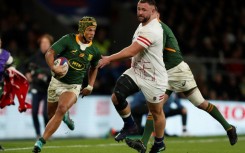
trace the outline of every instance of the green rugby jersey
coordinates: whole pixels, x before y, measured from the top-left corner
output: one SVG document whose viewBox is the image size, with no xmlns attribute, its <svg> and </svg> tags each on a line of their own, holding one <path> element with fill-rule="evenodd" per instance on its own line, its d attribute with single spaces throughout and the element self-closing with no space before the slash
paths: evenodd
<svg viewBox="0 0 245 153">
<path fill-rule="evenodd" d="M 178 44 L 177 40 L 172 31 L 167 25 L 160 21 L 160 23 L 164 31 L 163 34 L 163 46 L 164 50 L 163 53 L 163 57 L 166 69 L 168 70 L 176 66 L 181 62 L 183 61 L 183 58 Z"/>
<path fill-rule="evenodd" d="M 86 72 L 90 65 L 94 67 L 97 66 L 98 62 L 101 57 L 101 55 L 97 47 L 95 47 L 91 41 L 86 48 L 85 49 L 85 50 L 80 49 L 80 47 L 79 43 L 81 43 L 78 38 L 78 35 L 72 34 L 67 34 L 61 38 L 51 46 L 51 47 L 59 57 L 63 57 L 67 58 L 69 67 L 69 69 L 66 75 L 62 78 L 58 79 L 62 82 L 69 84 L 82 84 L 84 76 L 86 75 Z"/>
</svg>

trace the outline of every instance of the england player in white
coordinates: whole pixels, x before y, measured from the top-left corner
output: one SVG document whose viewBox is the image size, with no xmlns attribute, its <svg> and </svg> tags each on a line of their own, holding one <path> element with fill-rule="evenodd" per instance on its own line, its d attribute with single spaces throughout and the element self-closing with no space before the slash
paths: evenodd
<svg viewBox="0 0 245 153">
<path fill-rule="evenodd" d="M 154 14 L 155 12 L 156 5 L 154 0 L 139 0 L 137 7 L 137 16 L 139 21 L 141 22 L 136 31 L 134 35 L 132 44 L 119 52 L 110 56 L 103 56 L 99 63 L 100 69 L 111 62 L 133 57 L 132 60 L 131 68 L 125 71 L 123 75 L 119 77 L 115 86 L 112 96 L 112 101 L 117 111 L 120 115 L 124 122 L 124 126 L 117 136 L 115 138 L 116 142 L 125 139 L 127 135 L 137 132 L 137 127 L 132 118 L 130 108 L 126 100 L 127 97 L 141 90 L 146 98 L 148 107 L 153 116 L 155 132 L 155 142 L 151 150 L 152 153 L 156 151 L 160 151 L 165 149 L 165 146 L 163 142 L 164 126 L 164 116 L 162 108 L 163 104 L 164 95 L 167 85 L 167 75 L 166 71 L 165 66 L 162 59 L 163 55 L 163 35 L 162 37 L 163 30 L 159 22 Z"/>
</svg>

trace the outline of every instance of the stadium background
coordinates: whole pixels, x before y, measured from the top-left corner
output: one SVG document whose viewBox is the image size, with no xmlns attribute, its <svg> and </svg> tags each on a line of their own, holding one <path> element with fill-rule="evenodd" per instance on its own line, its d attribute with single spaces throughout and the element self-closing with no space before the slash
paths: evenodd
<svg viewBox="0 0 245 153">
<path fill-rule="evenodd" d="M 185 60 L 190 66 L 193 72 L 199 87 L 205 98 L 212 100 L 217 100 L 222 103 L 221 108 L 226 105 L 231 120 L 238 128 L 239 133 L 245 134 L 245 74 L 245 55 L 244 51 L 245 47 L 245 6 L 242 0 L 224 1 L 226 0 L 208 0 L 204 1 L 192 0 L 159 0 L 158 7 L 161 13 L 161 20 L 171 27 L 177 38 Z M 20 71 L 24 71 L 24 61 L 27 61 L 28 57 L 38 51 L 38 37 L 44 33 L 48 33 L 54 36 L 55 40 L 68 33 L 76 32 L 77 28 L 77 22 L 82 16 L 87 15 L 96 17 L 98 24 L 95 40 L 97 44 L 103 43 L 100 47 L 104 55 L 110 54 L 118 51 L 131 43 L 132 35 L 138 24 L 136 17 L 136 7 L 137 1 L 129 0 L 32 0 L 0 0 L 0 33 L 3 43 L 3 48 L 9 50 L 15 59 L 17 67 Z M 0 110 L 0 139 L 35 138 L 35 134 L 31 119 L 30 112 L 19 114 L 16 105 Z M 101 99 L 106 98 L 106 105 L 105 111 L 109 108 L 109 116 L 115 116 L 109 100 L 109 94 L 111 93 L 116 80 L 126 68 L 130 65 L 130 60 L 126 61 L 113 63 L 100 71 L 97 81 L 94 88 L 92 99 Z M 105 107 L 105 106 L 96 100 L 92 100 L 92 107 L 84 99 L 76 106 L 78 112 L 87 113 L 79 107 L 90 108 L 91 112 L 98 107 Z M 77 115 L 77 122 L 81 123 L 81 127 L 78 136 L 84 136 L 81 133 L 87 130 L 82 124 L 90 122 L 95 123 L 97 119 L 85 120 L 80 122 L 84 114 L 76 114 L 72 113 L 73 118 Z M 107 130 L 111 128 L 111 123 L 120 127 L 121 122 L 118 123 L 117 117 L 109 118 L 111 117 L 104 118 L 98 115 L 100 121 L 105 121 Z M 28 127 L 28 134 L 18 136 L 19 130 L 14 130 L 18 120 L 24 129 Z M 66 137 L 75 136 L 62 126 L 59 136 Z M 169 124 L 179 123 L 180 118 L 174 118 Z M 95 133 L 100 130 L 101 124 L 99 124 L 96 129 L 91 129 Z M 195 123 L 193 129 L 199 129 L 202 125 Z M 91 134 L 86 137 L 104 137 L 104 136 Z M 14 121 L 11 124 L 5 125 L 8 120 Z M 225 133 L 213 132 L 219 135 L 225 135 Z M 204 116 L 203 120 L 209 121 L 208 117 Z M 220 129 L 220 125 L 215 124 L 215 128 Z M 187 114 L 191 117 L 197 114 Z M 194 107 L 187 108 L 194 111 Z M 221 112 L 227 113 L 224 108 Z M 235 107 L 237 111 L 233 111 Z"/>
</svg>

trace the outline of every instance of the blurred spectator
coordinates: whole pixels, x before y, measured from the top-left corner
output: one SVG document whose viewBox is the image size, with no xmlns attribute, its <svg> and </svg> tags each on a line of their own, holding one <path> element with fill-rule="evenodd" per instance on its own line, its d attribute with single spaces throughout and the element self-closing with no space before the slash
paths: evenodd
<svg viewBox="0 0 245 153">
<path fill-rule="evenodd" d="M 216 100 L 227 100 L 228 98 L 228 96 L 226 92 L 226 83 L 224 81 L 223 75 L 220 73 L 216 73 L 214 76 L 214 77 L 211 84 L 212 86 L 213 91 L 212 89 L 211 92 L 213 99 L 215 96 Z M 216 93 L 213 93 L 214 92 Z"/>
<path fill-rule="evenodd" d="M 239 86 L 242 96 L 241 94 L 242 97 L 242 100 L 245 101 L 245 76 L 242 76 L 239 82 L 240 85 Z"/>
<path fill-rule="evenodd" d="M 50 47 L 54 41 L 52 36 L 48 34 L 45 34 L 40 37 L 38 41 L 40 46 L 40 49 L 31 57 L 29 59 L 27 63 L 27 69 L 26 76 L 31 85 L 31 89 L 30 89 L 32 96 L 32 116 L 36 134 L 37 138 L 39 138 L 41 134 L 39 119 L 38 120 L 39 108 L 42 101 L 43 107 L 42 111 L 44 122 L 45 127 L 48 122 L 47 107 L 47 93 L 48 83 L 50 80 L 51 76 L 49 68 L 46 62 L 44 57 L 46 52 Z"/>
<path fill-rule="evenodd" d="M 244 49 L 243 48 L 240 44 L 239 46 L 237 46 L 232 49 L 230 59 L 233 60 L 229 63 L 225 65 L 226 69 L 232 74 L 237 76 L 241 76 L 245 74 L 245 65 L 244 63 L 240 63 L 236 61 L 239 60 L 240 60 L 244 59 L 243 54 Z"/>
<path fill-rule="evenodd" d="M 187 110 L 180 102 L 180 100 L 177 94 L 173 92 L 167 101 L 164 105 L 164 110 L 165 116 L 166 118 L 171 117 L 177 115 L 181 115 L 182 130 L 182 134 L 183 136 L 187 136 L 188 135 L 187 128 Z M 166 131 L 165 134 L 166 136 L 170 136 Z"/>
<path fill-rule="evenodd" d="M 229 98 L 230 99 L 237 101 L 238 101 L 243 98 L 240 96 L 242 95 L 238 84 L 237 81 L 238 79 L 233 75 L 231 75 L 228 79 L 226 86 L 226 90 Z"/>
</svg>

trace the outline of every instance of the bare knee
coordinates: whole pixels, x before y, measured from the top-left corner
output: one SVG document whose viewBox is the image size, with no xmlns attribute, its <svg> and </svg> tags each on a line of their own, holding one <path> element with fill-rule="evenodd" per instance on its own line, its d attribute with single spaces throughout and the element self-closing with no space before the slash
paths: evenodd
<svg viewBox="0 0 245 153">
<path fill-rule="evenodd" d="M 62 115 L 63 116 L 66 112 L 68 109 L 69 108 L 65 105 L 62 105 L 62 104 L 58 106 L 56 112 L 56 114 Z"/>
<path fill-rule="evenodd" d="M 161 119 L 162 119 L 162 118 L 164 114 L 163 113 L 163 109 L 161 108 L 157 109 L 153 109 L 150 111 L 155 121 Z"/>
<path fill-rule="evenodd" d="M 206 110 L 208 106 L 209 103 L 206 99 L 204 102 L 197 106 L 199 109 Z"/>
</svg>

